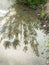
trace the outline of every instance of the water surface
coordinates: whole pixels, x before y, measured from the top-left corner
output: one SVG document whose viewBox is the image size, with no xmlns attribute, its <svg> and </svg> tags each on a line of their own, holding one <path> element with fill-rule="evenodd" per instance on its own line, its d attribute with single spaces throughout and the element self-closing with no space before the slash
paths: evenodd
<svg viewBox="0 0 49 65">
<path fill-rule="evenodd" d="M 46 46 L 47 41 L 45 40 L 49 39 L 48 36 L 49 38 L 49 33 L 46 34 L 45 32 L 46 30 L 42 28 L 41 24 L 40 26 L 41 22 L 42 21 L 40 21 L 32 10 L 26 7 L 18 5 L 17 3 L 15 6 L 14 2 L 16 2 L 11 0 L 6 0 L 3 1 L 4 0 L 1 1 L 0 2 L 0 65 L 48 65 L 49 63 L 49 52 L 47 48 L 46 49 L 47 45 Z M 6 1 L 5 2 L 5 3 L 3 2 Z"/>
</svg>

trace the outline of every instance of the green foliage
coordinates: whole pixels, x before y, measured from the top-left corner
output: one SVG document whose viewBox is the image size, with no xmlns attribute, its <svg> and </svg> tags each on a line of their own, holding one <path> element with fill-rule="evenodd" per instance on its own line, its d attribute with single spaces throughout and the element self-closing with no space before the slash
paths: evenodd
<svg viewBox="0 0 49 65">
<path fill-rule="evenodd" d="M 44 9 L 42 9 L 40 14 L 40 18 L 44 19 L 43 18 L 45 17 L 45 13 Z"/>
<path fill-rule="evenodd" d="M 35 6 L 38 6 L 39 4 L 43 4 L 47 1 L 45 0 L 17 0 L 18 2 L 18 3 L 27 5 L 32 8 Z"/>
</svg>

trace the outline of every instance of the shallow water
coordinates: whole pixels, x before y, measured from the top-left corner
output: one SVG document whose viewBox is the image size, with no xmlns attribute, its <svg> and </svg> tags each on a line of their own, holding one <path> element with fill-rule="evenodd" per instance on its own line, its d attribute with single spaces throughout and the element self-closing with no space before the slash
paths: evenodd
<svg viewBox="0 0 49 65">
<path fill-rule="evenodd" d="M 49 33 L 46 34 L 45 31 L 40 24 L 41 24 L 41 21 L 36 17 L 34 12 L 28 8 L 26 7 L 21 6 L 17 4 L 16 5 L 12 5 L 15 3 L 11 0 L 6 0 L 3 1 L 4 0 L 1 1 L 0 2 L 0 14 L 1 12 L 0 17 L 0 65 L 49 65 L 49 52 L 47 48 L 47 43 L 46 45 L 47 41 L 47 37 L 48 39 L 49 41 L 49 39 L 48 36 L 49 38 Z M 5 3 L 4 5 L 4 2 L 4 1 L 6 2 Z M 6 4 L 7 4 L 7 6 L 5 5 Z"/>
</svg>

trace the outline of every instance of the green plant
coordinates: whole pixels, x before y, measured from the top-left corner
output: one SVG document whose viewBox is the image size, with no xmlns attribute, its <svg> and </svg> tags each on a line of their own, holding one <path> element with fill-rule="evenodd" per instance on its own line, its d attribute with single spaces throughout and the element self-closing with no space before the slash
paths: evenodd
<svg viewBox="0 0 49 65">
<path fill-rule="evenodd" d="M 48 0 L 17 0 L 18 3 L 27 5 L 32 8 L 35 6 L 38 6 L 39 4 L 43 4 Z"/>
<path fill-rule="evenodd" d="M 43 18 L 45 17 L 45 13 L 44 9 L 42 9 L 40 14 L 40 18 L 44 19 Z"/>
</svg>

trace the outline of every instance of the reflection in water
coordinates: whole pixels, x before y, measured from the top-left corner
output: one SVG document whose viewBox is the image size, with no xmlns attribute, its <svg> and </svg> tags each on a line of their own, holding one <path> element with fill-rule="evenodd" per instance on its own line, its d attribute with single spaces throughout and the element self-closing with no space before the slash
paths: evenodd
<svg viewBox="0 0 49 65">
<path fill-rule="evenodd" d="M 32 48 L 33 46 L 33 50 L 34 50 L 36 55 L 39 56 L 38 44 L 36 40 L 34 40 L 34 41 L 31 45 Z"/>
<path fill-rule="evenodd" d="M 3 39 L 4 37 L 6 38 L 7 37 L 9 38 L 9 41 L 13 37 L 14 34 L 16 36 L 16 39 L 14 39 L 14 41 L 12 42 L 15 49 L 17 44 L 18 45 L 20 42 L 19 42 L 20 41 L 19 39 L 18 36 L 21 36 L 21 38 L 23 38 L 24 42 L 23 43 L 28 44 L 29 43 L 33 44 L 34 41 L 36 36 L 36 32 L 33 27 L 34 22 L 30 22 L 30 23 L 26 22 L 27 20 L 26 19 L 28 19 L 29 18 L 30 19 L 30 21 L 32 21 L 33 18 L 31 14 L 26 15 L 27 11 L 22 11 L 22 13 L 25 13 L 25 15 L 18 13 L 21 11 L 21 9 L 20 10 L 18 10 L 19 12 L 17 13 L 17 11 L 15 11 L 15 9 L 13 9 L 13 11 L 12 11 L 12 8 L 11 11 L 8 13 L 5 18 L 6 18 L 6 23 L 3 26 L 1 31 L 1 33 L 3 33 Z M 18 14 L 19 16 L 23 16 L 24 18 L 21 17 L 18 17 Z M 31 18 L 29 18 L 31 15 L 32 19 Z M 6 46 L 8 45 L 9 46 L 9 44 L 6 44 Z M 13 13 L 13 11 L 16 13 Z M 8 19 L 7 19 L 8 16 Z M 23 20 L 26 20 L 26 21 Z M 19 29 L 19 28 L 21 28 Z M 11 12 L 12 11 L 12 12 Z M 29 11 L 30 12 L 30 11 Z M 16 18 L 17 18 L 17 19 Z M 23 38 L 24 37 L 24 38 Z M 21 39 L 22 40 L 22 39 Z M 34 46 L 33 47 L 34 47 Z"/>
<path fill-rule="evenodd" d="M 5 48 L 9 47 L 10 46 L 10 42 L 9 41 L 5 41 L 4 44 Z"/>
<path fill-rule="evenodd" d="M 7 62 L 9 63 L 5 65 L 17 65 L 15 64 L 20 65 L 46 65 L 46 57 L 47 59 L 45 49 L 44 43 L 45 45 L 45 39 L 44 39 L 46 35 L 46 34 L 43 33 L 41 29 L 38 29 L 42 26 L 40 26 L 40 22 L 33 12 L 28 8 L 26 8 L 22 6 L 18 5 L 15 5 L 11 7 L 9 11 L 8 9 L 8 13 L 5 14 L 7 15 L 4 15 L 0 21 L 1 21 L 0 24 L 0 50 L 1 54 L 4 52 L 3 58 L 5 54 L 6 60 L 7 58 L 9 62 Z M 6 61 L 2 62 L 5 64 L 4 62 Z M 5 49 L 6 47 L 6 51 Z M 0 63 L 2 65 L 4 64 L 2 64 Z"/>
</svg>

